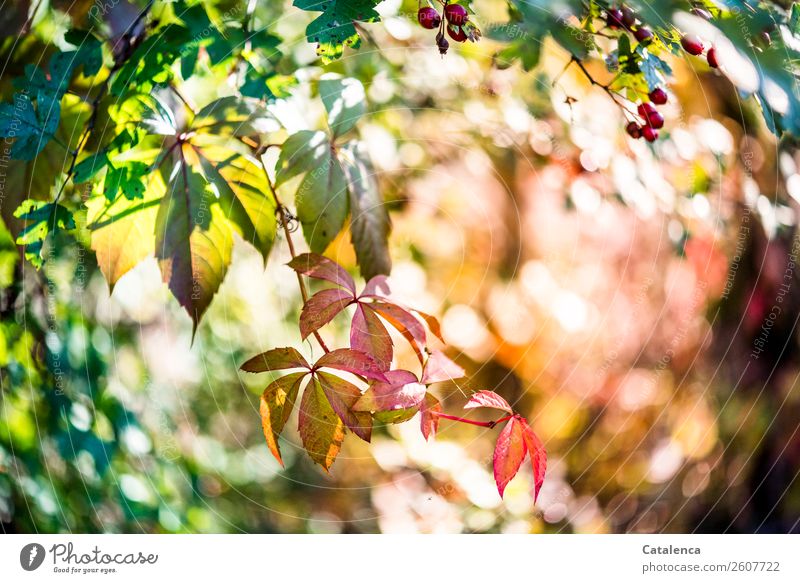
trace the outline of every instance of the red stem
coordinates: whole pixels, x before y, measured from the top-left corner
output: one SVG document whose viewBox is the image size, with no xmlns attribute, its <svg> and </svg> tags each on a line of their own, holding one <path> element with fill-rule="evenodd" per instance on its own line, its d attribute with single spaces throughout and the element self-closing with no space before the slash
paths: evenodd
<svg viewBox="0 0 800 583">
<path fill-rule="evenodd" d="M 508 420 L 514 417 L 514 415 L 508 415 L 497 420 L 484 422 L 472 420 L 439 412 L 433 412 L 431 413 L 438 416 L 438 417 L 473 425 L 489 428 L 493 428 L 498 424 Z"/>
</svg>

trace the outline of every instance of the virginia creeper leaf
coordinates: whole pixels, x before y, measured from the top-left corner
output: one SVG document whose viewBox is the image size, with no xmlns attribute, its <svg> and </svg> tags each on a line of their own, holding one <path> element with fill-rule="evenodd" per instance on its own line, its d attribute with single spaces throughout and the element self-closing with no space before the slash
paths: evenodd
<svg viewBox="0 0 800 583">
<path fill-rule="evenodd" d="M 251 358 L 240 367 L 245 372 L 257 373 L 271 371 L 295 368 L 303 368 L 310 369 L 310 366 L 304 357 L 294 348 L 290 347 L 278 348 L 270 350 Z"/>
<path fill-rule="evenodd" d="M 323 392 L 317 379 L 312 377 L 302 396 L 299 412 L 299 423 L 298 430 L 305 449 L 314 462 L 318 463 L 328 472 L 340 450 L 344 435 L 344 424 L 334 410 Z"/>
<path fill-rule="evenodd" d="M 331 143 L 324 131 L 316 131 L 304 130 L 295 133 L 288 137 L 282 145 L 276 168 L 276 185 L 280 185 L 294 177 L 312 170 L 318 167 L 319 161 L 325 159 L 329 154 L 331 147 Z"/>
<path fill-rule="evenodd" d="M 348 372 L 370 379 L 382 381 L 387 380 L 380 367 L 372 357 L 365 353 L 350 349 L 342 348 L 326 353 L 317 360 L 314 366 L 315 369 L 324 368 L 331 368 Z"/>
<path fill-rule="evenodd" d="M 360 45 L 360 38 L 354 25 L 354 21 L 371 22 L 379 20 L 379 14 L 373 9 L 381 0 L 294 0 L 294 6 L 309 11 L 317 11 L 324 12 L 307 26 L 306 33 L 309 42 L 317 43 L 317 54 L 322 58 L 323 62 L 329 62 L 342 56 L 345 45 L 356 48 Z"/>
<path fill-rule="evenodd" d="M 359 80 L 352 78 L 343 78 L 334 74 L 326 74 L 319 80 L 319 94 L 327 113 L 328 124 L 334 137 L 340 136 L 353 128 L 357 122 L 366 111 L 366 96 L 364 88 Z"/>
<path fill-rule="evenodd" d="M 423 359 L 422 354 L 426 345 L 426 335 L 425 330 L 421 323 L 409 312 L 403 308 L 388 302 L 377 302 L 370 304 L 366 304 L 371 307 L 404 337 L 411 345 L 421 363 Z"/>
<path fill-rule="evenodd" d="M 353 411 L 353 406 L 361 396 L 360 390 L 353 384 L 337 376 L 322 372 L 316 373 L 319 384 L 333 409 L 342 421 L 344 425 L 365 441 L 370 441 L 372 428 L 372 421 L 369 413 Z"/>
<path fill-rule="evenodd" d="M 541 441 L 525 419 L 520 420 L 523 430 L 523 439 L 530 457 L 534 480 L 534 503 L 536 501 L 545 477 L 547 464 L 547 460 L 546 451 Z"/>
<path fill-rule="evenodd" d="M 386 275 L 376 275 L 368 280 L 361 294 L 361 297 L 383 298 L 388 299 L 391 293 L 390 288 L 388 283 L 388 279 Z"/>
<path fill-rule="evenodd" d="M 420 406 L 420 418 L 421 430 L 424 437 L 427 441 L 430 437 L 434 437 L 438 430 L 439 422 L 440 417 L 436 414 L 441 412 L 442 408 L 438 399 L 428 392 Z"/>
<path fill-rule="evenodd" d="M 449 359 L 442 351 L 434 351 L 428 358 L 425 365 L 421 382 L 426 385 L 438 382 L 443 382 L 458 379 L 465 376 L 465 370 Z"/>
<path fill-rule="evenodd" d="M 301 182 L 295 195 L 297 217 L 303 228 L 303 235 L 312 252 L 322 254 L 343 228 L 349 211 L 348 193 L 346 179 L 340 163 L 331 149 L 327 149 L 322 158 L 318 160 L 316 168 L 306 173 Z"/>
<path fill-rule="evenodd" d="M 371 383 L 369 388 L 354 405 L 354 410 L 361 411 L 388 411 L 413 408 L 419 406 L 425 398 L 426 392 L 425 386 L 421 384 L 413 373 L 405 370 L 394 370 L 386 372 L 387 382 L 378 381 Z"/>
<path fill-rule="evenodd" d="M 507 485 L 517 473 L 526 453 L 526 446 L 523 437 L 523 426 L 518 419 L 512 418 L 505 426 L 498 437 L 493 456 L 493 468 L 495 481 L 501 498 Z"/>
<path fill-rule="evenodd" d="M 350 333 L 350 344 L 352 349 L 368 354 L 378 363 L 382 370 L 388 370 L 392 364 L 393 348 L 391 337 L 383 324 L 373 310 L 371 306 L 359 303 L 352 318 Z"/>
<path fill-rule="evenodd" d="M 279 463 L 283 466 L 278 439 L 292 411 L 298 392 L 303 380 L 307 373 L 301 372 L 284 376 L 271 383 L 265 390 L 260 399 L 260 414 L 262 422 L 262 427 L 268 447 Z"/>
<path fill-rule="evenodd" d="M 352 294 L 342 288 L 332 288 L 323 290 L 313 295 L 304 305 L 300 316 L 299 325 L 303 341 L 310 335 L 329 322 L 338 314 L 354 301 Z"/>
<path fill-rule="evenodd" d="M 341 148 L 338 156 L 347 179 L 350 204 L 351 219 L 350 224 L 351 239 L 362 276 L 368 280 L 378 275 L 387 274 L 391 271 L 391 259 L 388 247 L 388 239 L 390 228 L 390 221 L 386 206 L 380 193 L 374 171 L 361 144 L 351 143 Z"/>
<path fill-rule="evenodd" d="M 299 255 L 291 260 L 287 265 L 299 273 L 314 278 L 328 281 L 345 288 L 355 295 L 356 291 L 355 283 L 352 277 L 337 263 L 321 255 L 309 253 Z"/>
<path fill-rule="evenodd" d="M 191 125 L 192 130 L 212 133 L 217 136 L 248 136 L 262 134 L 277 131 L 280 127 L 277 121 L 262 103 L 256 100 L 237 96 L 228 96 L 216 100 L 203 107 L 195 116 Z"/>
<path fill-rule="evenodd" d="M 474 393 L 468 402 L 464 407 L 465 409 L 487 407 L 502 410 L 512 414 L 513 412 L 511 407 L 507 401 L 493 391 L 482 390 Z"/>
<path fill-rule="evenodd" d="M 163 278 L 176 298 L 192 318 L 194 331 L 222 281 L 231 259 L 232 235 L 218 200 L 207 181 L 186 163 L 178 163 L 175 167 L 168 192 L 161 202 L 157 216 L 155 253 L 160 265 Z"/>
</svg>

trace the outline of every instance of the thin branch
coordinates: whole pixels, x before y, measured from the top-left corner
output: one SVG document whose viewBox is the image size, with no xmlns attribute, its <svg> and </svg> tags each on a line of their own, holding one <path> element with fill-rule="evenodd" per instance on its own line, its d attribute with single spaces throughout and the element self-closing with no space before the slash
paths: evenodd
<svg viewBox="0 0 800 583">
<path fill-rule="evenodd" d="M 278 219 L 283 229 L 287 242 L 291 257 L 294 259 L 297 255 L 289 225 L 289 217 L 284 206 L 280 200 L 261 157 L 259 157 L 260 164 L 264 173 L 271 195 L 277 207 Z M 309 296 L 305 283 L 301 274 L 295 271 L 304 305 L 308 302 Z M 314 331 L 313 335 L 325 353 L 331 352 L 317 331 Z"/>
<path fill-rule="evenodd" d="M 508 420 L 514 417 L 514 415 L 508 415 L 494 421 L 489 421 L 485 422 L 468 419 L 435 411 L 431 411 L 431 414 L 435 415 L 441 418 L 482 427 L 491 428 L 495 427 L 498 424 Z"/>
</svg>

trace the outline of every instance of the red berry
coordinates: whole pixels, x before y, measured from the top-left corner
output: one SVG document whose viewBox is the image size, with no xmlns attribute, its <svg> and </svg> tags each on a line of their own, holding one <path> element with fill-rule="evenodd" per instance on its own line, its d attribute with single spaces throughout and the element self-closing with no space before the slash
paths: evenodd
<svg viewBox="0 0 800 583">
<path fill-rule="evenodd" d="M 711 47 L 708 51 L 706 56 L 709 66 L 716 69 L 719 65 L 717 58 L 715 47 Z"/>
<path fill-rule="evenodd" d="M 446 19 L 451 25 L 460 26 L 464 24 L 468 19 L 468 14 L 466 9 L 462 6 L 458 4 L 449 4 L 444 7 L 444 14 Z"/>
<path fill-rule="evenodd" d="M 468 38 L 465 32 L 462 27 L 447 26 L 447 31 L 449 36 L 454 40 L 458 42 L 465 42 Z"/>
<path fill-rule="evenodd" d="M 658 87 L 649 93 L 649 97 L 652 102 L 657 105 L 662 105 L 666 104 L 668 100 L 668 96 L 666 92 L 663 88 Z"/>
<path fill-rule="evenodd" d="M 606 21 L 609 27 L 614 28 L 620 28 L 624 26 L 624 22 L 623 20 L 624 16 L 622 10 L 615 8 L 609 8 L 607 11 Z"/>
<path fill-rule="evenodd" d="M 648 121 L 648 125 L 653 128 L 658 129 L 662 128 L 664 124 L 664 118 L 662 114 L 658 112 L 652 112 L 647 117 Z"/>
<path fill-rule="evenodd" d="M 659 132 L 651 126 L 644 126 L 641 131 L 642 136 L 649 142 L 654 142 L 658 138 Z"/>
<path fill-rule="evenodd" d="M 642 128 L 634 121 L 632 121 L 627 124 L 626 128 L 626 132 L 634 139 L 638 139 L 642 136 L 641 131 Z"/>
<path fill-rule="evenodd" d="M 637 111 L 641 117 L 646 118 L 653 113 L 658 113 L 655 107 L 652 103 L 648 102 L 643 102 L 638 106 Z"/>
<path fill-rule="evenodd" d="M 695 56 L 699 55 L 703 52 L 704 48 L 702 40 L 697 36 L 693 34 L 687 34 L 681 38 L 681 43 L 684 49 L 690 54 Z"/>
<path fill-rule="evenodd" d="M 653 40 L 654 36 L 653 32 L 648 28 L 644 26 L 639 26 L 634 33 L 635 38 L 642 44 L 648 44 Z"/>
<path fill-rule="evenodd" d="M 438 28 L 441 22 L 441 18 L 438 12 L 433 7 L 423 7 L 418 10 L 418 20 L 421 26 L 427 29 L 433 29 Z"/>
<path fill-rule="evenodd" d="M 622 20 L 623 24 L 626 28 L 630 28 L 634 25 L 636 20 L 636 16 L 633 10 L 626 6 L 622 8 Z"/>
</svg>

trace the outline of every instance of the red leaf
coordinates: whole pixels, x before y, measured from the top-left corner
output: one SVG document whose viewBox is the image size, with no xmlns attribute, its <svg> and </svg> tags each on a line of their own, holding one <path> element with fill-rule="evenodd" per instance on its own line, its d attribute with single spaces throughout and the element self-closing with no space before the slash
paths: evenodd
<svg viewBox="0 0 800 583">
<path fill-rule="evenodd" d="M 328 471 L 339 452 L 345 435 L 343 423 L 331 406 L 316 378 L 312 378 L 305 390 L 300 404 L 298 429 L 303 445 L 310 457 Z"/>
<path fill-rule="evenodd" d="M 416 407 L 424 400 L 426 393 L 426 387 L 421 384 L 413 373 L 405 370 L 395 370 L 384 373 L 389 382 L 374 382 L 354 405 L 354 411 L 389 411 Z"/>
<path fill-rule="evenodd" d="M 299 323 L 301 334 L 303 340 L 329 322 L 346 307 L 354 301 L 352 295 L 346 290 L 338 288 L 332 288 L 320 291 L 311 297 L 304 305 L 300 316 Z"/>
<path fill-rule="evenodd" d="M 349 372 L 367 378 L 386 382 L 386 378 L 380 367 L 372 357 L 365 353 L 356 350 L 348 349 L 337 349 L 323 355 L 314 365 L 314 369 L 325 368 L 331 368 Z"/>
<path fill-rule="evenodd" d="M 494 478 L 501 498 L 507 485 L 518 471 L 526 454 L 526 445 L 523 437 L 524 433 L 522 423 L 516 418 L 512 418 L 506 425 L 499 436 L 494 450 L 493 461 Z"/>
<path fill-rule="evenodd" d="M 465 376 L 465 371 L 442 352 L 436 350 L 428 357 L 423 370 L 423 374 L 421 382 L 426 385 L 434 383 L 457 379 Z"/>
<path fill-rule="evenodd" d="M 378 363 L 382 370 L 388 370 L 391 365 L 393 350 L 392 342 L 388 332 L 383 324 L 371 308 L 363 304 L 359 303 L 353 316 L 350 333 L 350 342 L 351 348 L 368 354 Z"/>
<path fill-rule="evenodd" d="M 361 396 L 360 390 L 354 385 L 343 379 L 331 374 L 319 372 L 317 376 L 320 385 L 331 406 L 341 420 L 348 428 L 365 441 L 369 441 L 371 437 L 372 424 L 371 415 L 367 413 L 354 411 L 353 406 Z"/>
<path fill-rule="evenodd" d="M 506 400 L 492 391 L 482 390 L 473 394 L 468 402 L 464 407 L 465 409 L 485 407 L 493 408 L 505 411 L 509 413 L 513 413 L 512 409 Z"/>
<path fill-rule="evenodd" d="M 400 332 L 403 337 L 411 344 L 421 363 L 422 361 L 422 353 L 426 345 L 426 333 L 424 328 L 420 322 L 409 312 L 403 308 L 391 303 L 385 302 L 376 302 L 369 305 L 375 310 L 391 325 Z"/>
<path fill-rule="evenodd" d="M 287 265 L 296 271 L 309 277 L 326 280 L 336 284 L 349 290 L 355 298 L 356 291 L 355 282 L 346 270 L 337 263 L 321 255 L 310 253 L 306 253 L 298 256 L 291 260 Z"/>
<path fill-rule="evenodd" d="M 269 385 L 262 394 L 260 401 L 260 413 L 264 435 L 269 449 L 282 466 L 284 465 L 281 456 L 278 441 L 279 436 L 292 411 L 302 381 L 307 373 L 301 372 L 287 375 L 280 378 Z"/>
<path fill-rule="evenodd" d="M 437 398 L 428 393 L 420 406 L 420 414 L 421 430 L 424 437 L 427 440 L 435 435 L 438 430 L 439 421 L 440 417 L 436 414 L 442 411 L 441 405 Z"/>
<path fill-rule="evenodd" d="M 391 293 L 387 277 L 384 275 L 377 275 L 369 280 L 366 284 L 360 296 L 360 297 L 381 298 L 389 298 Z"/>
<path fill-rule="evenodd" d="M 295 349 L 291 347 L 273 349 L 251 358 L 240 367 L 245 372 L 257 373 L 271 371 L 294 368 L 305 368 L 310 369 L 310 366 L 303 356 Z"/>
<path fill-rule="evenodd" d="M 529 451 L 534 478 L 534 504 L 537 499 L 546 474 L 547 460 L 546 451 L 541 441 L 533 430 L 525 420 L 519 420 L 523 428 L 523 437 L 528 453 Z"/>
<path fill-rule="evenodd" d="M 431 315 L 421 311 L 414 309 L 413 311 L 426 323 L 431 332 L 436 337 L 443 342 L 445 342 L 442 336 L 440 324 L 437 318 Z"/>
</svg>

